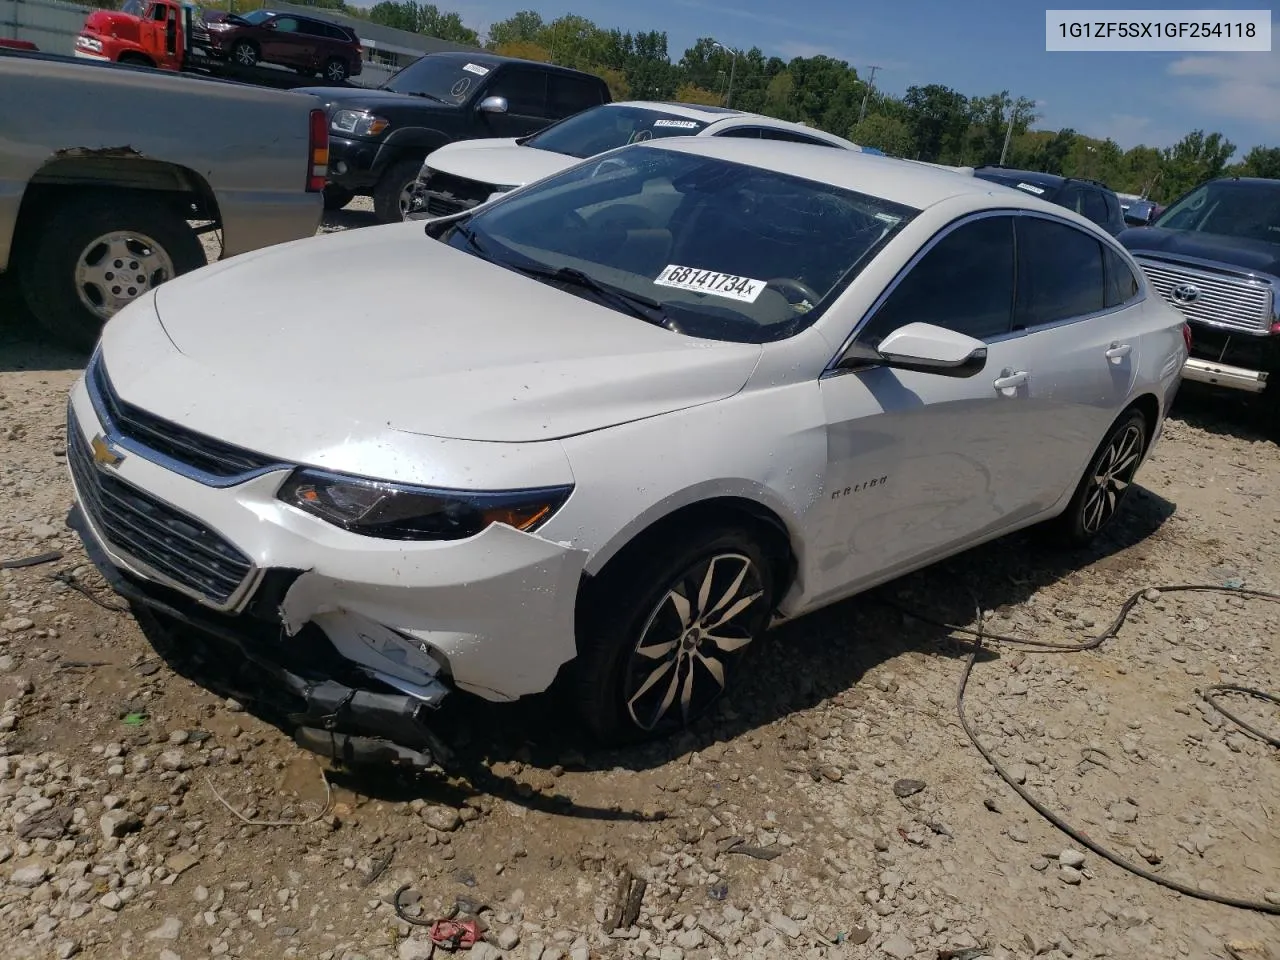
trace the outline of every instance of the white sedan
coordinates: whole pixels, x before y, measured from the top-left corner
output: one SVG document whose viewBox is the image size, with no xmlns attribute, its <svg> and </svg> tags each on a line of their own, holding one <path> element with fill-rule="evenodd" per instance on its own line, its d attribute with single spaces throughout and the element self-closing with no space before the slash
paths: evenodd
<svg viewBox="0 0 1280 960">
<path fill-rule="evenodd" d="M 460 213 L 496 196 L 571 167 L 582 160 L 630 144 L 681 136 L 779 140 L 860 152 L 862 148 L 847 140 L 809 126 L 728 108 L 674 103 L 638 101 L 610 103 L 587 109 L 523 138 L 474 139 L 450 143 L 427 155 L 415 186 L 410 212 L 438 216 Z"/>
<path fill-rule="evenodd" d="M 421 710 L 457 688 L 497 702 L 546 691 L 559 674 L 589 730 L 608 743 L 670 732 L 696 720 L 730 683 L 745 651 L 768 628 L 1017 529 L 1049 521 L 1070 543 L 1084 543 L 1108 528 L 1159 433 L 1187 352 L 1185 324 L 1115 241 L 1078 215 L 984 181 L 901 161 L 793 144 L 689 137 L 629 146 L 454 218 L 365 229 L 291 243 L 212 265 L 163 285 L 113 318 L 71 401 L 68 448 L 78 505 L 71 518 L 102 570 L 125 596 L 230 638 L 305 701 L 303 743 L 354 757 L 389 741 L 413 749 L 429 742 Z"/>
</svg>

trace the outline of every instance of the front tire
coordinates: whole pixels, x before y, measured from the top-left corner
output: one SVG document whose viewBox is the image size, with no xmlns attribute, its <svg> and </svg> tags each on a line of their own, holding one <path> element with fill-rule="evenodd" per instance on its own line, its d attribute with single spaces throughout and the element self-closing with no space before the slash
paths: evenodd
<svg viewBox="0 0 1280 960">
<path fill-rule="evenodd" d="M 374 196 L 375 215 L 380 223 L 395 223 L 404 221 L 411 208 L 412 198 L 412 189 L 418 178 L 423 162 L 419 159 L 407 159 L 396 162 L 385 172 L 375 187 Z"/>
<path fill-rule="evenodd" d="M 205 252 L 198 238 L 174 205 L 147 198 L 144 193 L 118 192 L 78 194 L 47 211 L 28 254 L 24 256 L 21 271 L 23 296 L 39 324 L 61 341 L 79 350 L 92 350 L 105 322 L 114 314 L 161 283 L 206 264 Z"/>
<path fill-rule="evenodd" d="M 259 60 L 259 52 L 255 44 L 247 40 L 240 40 L 233 45 L 230 51 L 230 58 L 237 66 L 248 68 L 256 67 Z"/>
<path fill-rule="evenodd" d="M 1064 513 L 1053 522 L 1052 533 L 1065 546 L 1080 547 L 1088 545 L 1113 523 L 1128 495 L 1148 442 L 1148 426 L 1145 417 L 1137 409 L 1129 409 L 1118 419 L 1094 455 Z"/>
<path fill-rule="evenodd" d="M 609 567 L 589 592 L 579 622 L 580 656 L 574 667 L 578 711 L 592 735 L 603 744 L 616 745 L 668 735 L 685 728 L 708 712 L 743 665 L 743 660 L 768 625 L 773 608 L 776 584 L 773 569 L 757 539 L 743 529 L 721 527 L 706 530 L 680 545 L 619 560 Z"/>
</svg>

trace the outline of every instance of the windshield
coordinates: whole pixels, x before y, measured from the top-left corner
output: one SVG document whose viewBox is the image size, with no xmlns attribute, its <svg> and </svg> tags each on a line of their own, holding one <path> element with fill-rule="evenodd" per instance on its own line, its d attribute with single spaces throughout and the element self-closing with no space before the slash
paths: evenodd
<svg viewBox="0 0 1280 960">
<path fill-rule="evenodd" d="M 1226 180 L 1210 182 L 1196 189 L 1174 204 L 1155 222 L 1154 226 L 1167 229 L 1213 234 L 1222 236 L 1280 244 L 1280 181 L 1247 182 Z"/>
<path fill-rule="evenodd" d="M 474 94 L 490 71 L 490 67 L 458 58 L 427 55 L 402 69 L 390 78 L 381 88 L 393 92 L 423 96 L 449 103 L 462 104 Z"/>
<path fill-rule="evenodd" d="M 563 289 L 614 306 L 620 294 L 647 305 L 673 329 L 695 337 L 760 344 L 788 337 L 811 324 L 878 252 L 918 211 L 871 196 L 773 171 L 657 147 L 636 145 L 576 166 L 485 207 L 458 222 L 442 238 L 456 248 L 530 274 L 556 286 L 555 270 L 580 275 Z M 605 299 L 582 282 L 582 274 L 614 295 Z"/>
<path fill-rule="evenodd" d="M 254 25 L 260 24 L 275 15 L 267 10 L 259 9 L 243 14 L 236 13 L 231 15 L 242 21 Z"/>
<path fill-rule="evenodd" d="M 523 141 L 526 146 L 578 158 L 585 158 L 631 143 L 673 136 L 694 135 L 706 127 L 706 123 L 658 110 L 631 106 L 606 105 L 588 109 L 559 122 Z"/>
<path fill-rule="evenodd" d="M 146 9 L 147 4 L 146 0 L 127 0 L 120 8 L 122 13 L 134 16 L 141 17 Z"/>
</svg>

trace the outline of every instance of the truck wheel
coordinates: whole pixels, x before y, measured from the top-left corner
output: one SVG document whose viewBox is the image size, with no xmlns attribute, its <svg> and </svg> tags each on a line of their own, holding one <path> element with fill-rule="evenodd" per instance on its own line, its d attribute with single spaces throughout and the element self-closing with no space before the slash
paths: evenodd
<svg viewBox="0 0 1280 960">
<path fill-rule="evenodd" d="M 355 192 L 329 184 L 323 189 L 323 206 L 326 211 L 335 211 L 346 207 L 354 198 Z"/>
<path fill-rule="evenodd" d="M 327 60 L 324 66 L 324 77 L 329 81 L 336 83 L 344 82 L 347 79 L 349 72 L 346 62 L 339 58 L 334 57 Z"/>
<path fill-rule="evenodd" d="M 375 188 L 374 195 L 375 215 L 380 223 L 391 223 L 403 221 L 409 212 L 412 198 L 412 190 L 417 180 L 422 164 L 421 159 L 407 159 L 396 162 L 382 176 Z"/>
<path fill-rule="evenodd" d="M 230 51 L 230 58 L 237 65 L 243 67 L 255 67 L 259 60 L 259 53 L 255 44 L 247 40 L 240 40 L 235 43 Z"/>
<path fill-rule="evenodd" d="M 77 349 L 92 350 L 106 321 L 122 308 L 165 281 L 206 264 L 203 246 L 178 209 L 136 194 L 115 192 L 108 194 L 77 195 L 76 199 L 62 202 L 46 214 L 21 268 L 21 285 L 26 302 L 39 323 L 56 338 Z"/>
</svg>

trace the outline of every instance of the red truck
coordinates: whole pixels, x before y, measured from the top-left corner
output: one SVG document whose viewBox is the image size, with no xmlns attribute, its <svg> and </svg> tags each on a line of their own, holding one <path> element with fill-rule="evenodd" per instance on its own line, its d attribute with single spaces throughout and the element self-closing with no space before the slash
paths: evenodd
<svg viewBox="0 0 1280 960">
<path fill-rule="evenodd" d="M 95 10 L 88 15 L 75 44 L 74 56 L 84 59 L 118 62 L 176 71 L 204 67 L 209 63 L 208 35 L 194 6 L 170 0 L 127 0 L 119 11 Z"/>
</svg>

